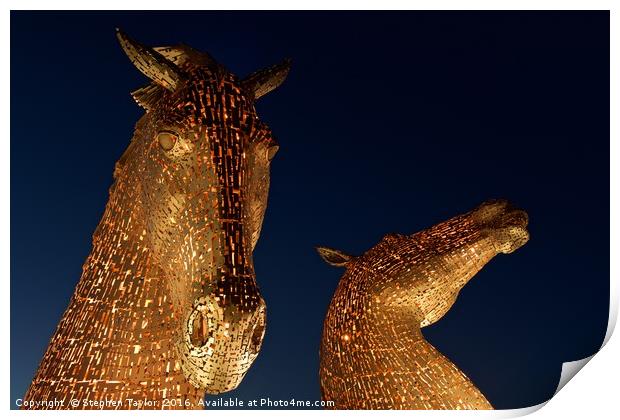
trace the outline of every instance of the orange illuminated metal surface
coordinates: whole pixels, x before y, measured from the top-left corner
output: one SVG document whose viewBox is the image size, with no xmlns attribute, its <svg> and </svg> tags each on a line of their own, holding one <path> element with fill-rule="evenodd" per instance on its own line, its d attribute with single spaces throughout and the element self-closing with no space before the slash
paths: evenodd
<svg viewBox="0 0 620 420">
<path fill-rule="evenodd" d="M 513 252 L 528 241 L 527 214 L 520 210 L 514 210 L 504 201 L 488 201 L 471 212 L 456 217 L 413 235 L 387 235 L 375 246 L 359 257 L 352 257 L 334 249 L 318 248 L 319 253 L 331 265 L 347 267 L 329 307 L 325 321 L 320 352 L 320 381 L 323 400 L 335 401 L 335 409 L 492 409 L 491 405 L 474 384 L 446 357 L 425 340 L 420 329 L 437 321 L 453 306 L 462 287 L 497 254 Z"/>
<path fill-rule="evenodd" d="M 198 401 L 207 393 L 217 394 L 236 388 L 259 353 L 266 326 L 265 304 L 257 286 L 251 254 L 259 236 L 268 198 L 270 162 L 278 148 L 267 126 L 258 119 L 253 102 L 282 84 L 290 68 L 289 61 L 255 73 L 241 81 L 208 55 L 185 46 L 150 48 L 140 44 L 118 30 L 119 43 L 134 65 L 152 81 L 149 85 L 131 94 L 147 113 L 138 121 L 130 145 L 115 166 L 114 178 L 105 212 L 94 234 L 92 250 L 84 265 L 81 279 L 49 345 L 25 399 L 38 401 L 75 399 L 92 401 L 133 399 L 152 403 L 140 408 L 162 408 L 161 401 L 178 399 L 171 408 L 199 408 Z M 81 404 L 72 408 L 90 408 Z"/>
</svg>

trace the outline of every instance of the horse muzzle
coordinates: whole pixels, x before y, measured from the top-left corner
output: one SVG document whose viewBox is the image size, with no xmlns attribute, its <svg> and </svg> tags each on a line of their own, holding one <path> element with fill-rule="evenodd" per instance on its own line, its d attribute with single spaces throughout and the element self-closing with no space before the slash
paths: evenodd
<svg viewBox="0 0 620 420">
<path fill-rule="evenodd" d="M 196 387 L 205 389 L 205 393 L 218 394 L 236 389 L 260 351 L 266 327 L 266 307 L 262 297 L 259 304 L 250 309 L 234 305 L 223 307 L 219 304 L 219 300 L 210 296 L 197 298 L 183 326 L 183 335 L 177 347 L 182 371 L 187 380 Z"/>
</svg>

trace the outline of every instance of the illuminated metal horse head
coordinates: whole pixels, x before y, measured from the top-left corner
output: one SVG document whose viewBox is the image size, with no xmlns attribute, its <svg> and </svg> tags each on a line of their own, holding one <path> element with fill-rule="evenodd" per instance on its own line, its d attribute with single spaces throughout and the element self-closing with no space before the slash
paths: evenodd
<svg viewBox="0 0 620 420">
<path fill-rule="evenodd" d="M 130 160 L 140 164 L 132 169 L 139 171 L 146 222 L 145 234 L 156 262 L 168 278 L 172 303 L 181 320 L 181 332 L 178 342 L 179 355 L 184 374 L 190 382 L 211 392 L 222 392 L 236 387 L 259 352 L 265 329 L 265 304 L 256 282 L 252 258 L 252 252 L 259 236 L 267 202 L 270 162 L 278 148 L 269 130 L 259 119 L 254 107 L 254 101 L 279 86 L 287 76 L 290 66 L 288 61 L 239 80 L 207 54 L 198 52 L 186 46 L 151 48 L 143 46 L 118 30 L 117 35 L 121 45 L 133 64 L 153 82 L 149 85 L 132 93 L 135 100 L 146 109 L 148 115 L 137 129 L 131 146 L 117 169 L 121 171 Z"/>
<path fill-rule="evenodd" d="M 337 250 L 323 247 L 317 248 L 323 259 L 332 265 L 346 268 L 333 297 L 325 319 L 320 352 L 320 380 L 323 399 L 334 403 L 335 409 L 492 409 L 491 404 L 470 379 L 453 363 L 426 340 L 420 329 L 439 321 L 454 304 L 462 288 L 496 255 L 512 253 L 529 241 L 527 212 L 512 207 L 506 200 L 489 200 L 473 210 L 411 235 L 388 234 L 377 244 L 361 256 L 354 257 Z"/>
<path fill-rule="evenodd" d="M 254 73 L 244 79 L 237 78 L 208 55 L 184 46 L 149 48 L 116 31 L 121 45 L 133 64 L 152 82 L 131 95 L 147 112 L 137 123 L 131 143 L 117 163 L 105 213 L 93 236 L 93 248 L 83 267 L 82 277 L 25 397 L 30 400 L 75 399 L 80 401 L 133 399 L 156 402 L 152 407 L 162 409 L 161 401 L 179 401 L 196 409 L 205 393 L 218 393 L 236 389 L 260 351 L 265 331 L 266 308 L 255 278 L 252 253 L 260 234 L 270 185 L 270 163 L 278 148 L 267 126 L 259 120 L 253 102 L 282 84 L 291 66 L 288 61 Z"/>
</svg>

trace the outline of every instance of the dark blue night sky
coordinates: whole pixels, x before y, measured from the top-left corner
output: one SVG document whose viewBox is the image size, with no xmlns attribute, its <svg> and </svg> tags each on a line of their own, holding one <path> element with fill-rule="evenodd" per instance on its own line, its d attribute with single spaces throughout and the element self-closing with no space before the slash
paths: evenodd
<svg viewBox="0 0 620 420">
<path fill-rule="evenodd" d="M 600 347 L 607 324 L 609 287 L 609 12 L 356 12 L 206 12 L 52 13 L 12 12 L 11 25 L 11 405 L 24 394 L 80 276 L 82 264 L 90 251 L 92 234 L 105 208 L 114 164 L 128 144 L 134 124 L 142 113 L 128 93 L 147 82 L 122 53 L 114 35 L 116 25 L 147 45 L 167 45 L 182 42 L 208 52 L 240 77 L 290 56 L 294 66 L 284 86 L 259 101 L 258 111 L 280 142 L 280 150 L 273 163 L 271 190 L 262 236 L 254 253 L 257 278 L 268 307 L 268 328 L 261 353 L 239 389 L 225 395 L 247 399 L 319 399 L 318 352 L 323 318 L 342 271 L 325 265 L 313 249 L 317 245 L 333 246 L 354 254 L 363 253 L 389 232 L 412 233 L 469 210 L 488 198 L 506 197 L 530 214 L 531 242 L 510 256 L 498 255 L 466 286 L 452 310 L 438 323 L 423 330 L 427 339 L 469 375 L 496 408 L 515 408 L 537 404 L 549 398 L 556 388 L 562 362 L 587 357 Z"/>
</svg>

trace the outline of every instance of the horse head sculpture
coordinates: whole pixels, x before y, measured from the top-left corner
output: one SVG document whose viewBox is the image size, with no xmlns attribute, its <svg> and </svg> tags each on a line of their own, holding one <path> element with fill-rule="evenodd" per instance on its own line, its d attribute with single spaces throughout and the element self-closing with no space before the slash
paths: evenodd
<svg viewBox="0 0 620 420">
<path fill-rule="evenodd" d="M 499 253 L 511 253 L 529 240 L 527 213 L 511 207 L 504 199 L 484 203 L 474 210 L 412 235 L 389 234 L 362 256 L 353 257 L 334 249 L 319 247 L 318 252 L 329 264 L 346 268 L 330 304 L 324 324 L 320 362 L 320 377 L 323 399 L 334 402 L 337 409 L 486 409 L 493 408 L 475 385 L 449 360 L 424 339 L 420 329 L 441 319 L 453 305 L 463 287 L 488 262 Z"/>
<path fill-rule="evenodd" d="M 93 248 L 71 303 L 59 325 L 28 394 L 31 398 L 73 394 L 84 396 L 137 396 L 149 400 L 229 391 L 237 387 L 260 351 L 265 330 L 266 307 L 255 278 L 252 253 L 259 237 L 267 203 L 270 180 L 270 163 L 279 148 L 267 126 L 259 120 L 253 103 L 277 87 L 286 79 L 290 66 L 289 60 L 239 79 L 212 58 L 185 45 L 149 48 L 117 29 L 117 38 L 130 60 L 151 82 L 131 95 L 147 112 L 137 123 L 132 141 L 116 165 L 110 196 L 103 218 L 93 236 Z"/>
<path fill-rule="evenodd" d="M 211 392 L 221 392 L 235 388 L 259 352 L 265 328 L 265 305 L 256 282 L 252 259 L 252 251 L 258 239 L 266 207 L 269 184 L 269 165 L 278 148 L 268 128 L 260 121 L 254 108 L 254 101 L 279 86 L 289 71 L 288 61 L 240 80 L 207 54 L 198 52 L 186 46 L 155 48 L 145 47 L 118 30 L 118 40 L 133 64 L 152 81 L 150 85 L 133 93 L 134 97 L 148 112 L 118 170 L 130 162 L 139 164 L 130 170 L 139 171 L 145 211 L 147 241 L 153 251 L 154 259 L 169 280 L 172 302 L 183 322 L 178 351 L 184 374 L 192 383 Z"/>
</svg>

